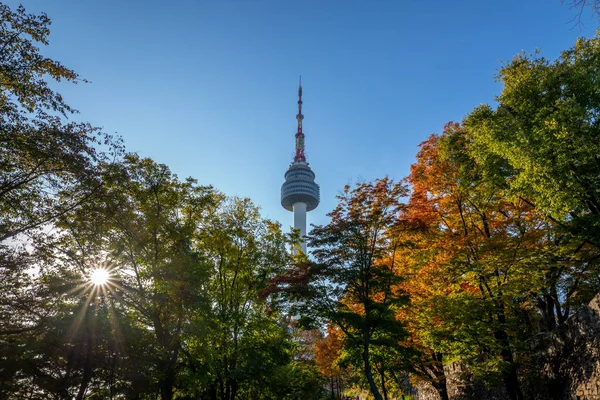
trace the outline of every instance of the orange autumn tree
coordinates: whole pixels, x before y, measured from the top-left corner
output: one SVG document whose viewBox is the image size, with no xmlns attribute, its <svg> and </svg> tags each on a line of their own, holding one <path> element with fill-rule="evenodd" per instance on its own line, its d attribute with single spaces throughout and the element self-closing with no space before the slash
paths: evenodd
<svg viewBox="0 0 600 400">
<path fill-rule="evenodd" d="M 432 135 L 422 146 L 407 182 L 413 187 L 405 220 L 414 226 L 413 251 L 403 249 L 407 267 L 405 287 L 411 297 L 412 330 L 420 344 L 446 355 L 447 360 L 462 359 L 484 378 L 502 380 L 510 399 L 521 399 L 522 395 L 516 375 L 517 362 L 515 353 L 524 348 L 524 341 L 536 330 L 523 316 L 533 312 L 529 293 L 538 291 L 543 284 L 543 275 L 533 268 L 539 261 L 539 253 L 548 224 L 525 203 L 507 200 L 495 184 L 485 180 L 486 176 L 465 150 L 469 144 L 467 135 L 459 124 L 449 123 L 441 136 Z M 501 159 L 495 167 L 502 168 Z"/>
<path fill-rule="evenodd" d="M 337 397 L 341 400 L 343 390 L 342 383 L 341 370 L 338 361 L 341 356 L 343 348 L 342 332 L 330 325 L 327 329 L 327 335 L 319 340 L 315 342 L 314 359 L 322 374 L 329 379 L 329 383 L 333 394 L 337 393 Z"/>
</svg>

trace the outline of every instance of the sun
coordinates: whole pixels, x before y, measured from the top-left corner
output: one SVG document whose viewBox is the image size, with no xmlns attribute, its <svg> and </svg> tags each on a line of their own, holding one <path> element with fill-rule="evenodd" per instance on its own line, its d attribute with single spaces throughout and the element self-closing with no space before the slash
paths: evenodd
<svg viewBox="0 0 600 400">
<path fill-rule="evenodd" d="M 90 275 L 90 280 L 94 285 L 99 286 L 103 285 L 107 283 L 109 278 L 109 273 L 106 269 L 100 268 L 96 268 L 98 269 L 93 270 L 91 274 Z"/>
</svg>

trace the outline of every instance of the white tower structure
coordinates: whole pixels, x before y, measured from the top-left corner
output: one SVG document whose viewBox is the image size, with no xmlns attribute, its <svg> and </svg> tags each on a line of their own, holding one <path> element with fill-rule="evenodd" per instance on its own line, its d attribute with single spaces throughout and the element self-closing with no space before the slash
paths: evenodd
<svg viewBox="0 0 600 400">
<path fill-rule="evenodd" d="M 304 238 L 306 235 L 306 213 L 314 209 L 318 206 L 320 198 L 320 192 L 319 185 L 314 182 L 315 175 L 306 161 L 304 150 L 304 135 L 302 129 L 302 122 L 304 117 L 302 113 L 302 88 L 300 79 L 298 94 L 298 113 L 296 117 L 298 124 L 297 132 L 295 136 L 295 157 L 289 168 L 285 174 L 285 181 L 281 188 L 281 204 L 287 210 L 293 212 L 294 220 L 294 228 L 299 231 L 300 235 L 303 239 L 301 247 L 305 254 L 307 250 Z"/>
</svg>

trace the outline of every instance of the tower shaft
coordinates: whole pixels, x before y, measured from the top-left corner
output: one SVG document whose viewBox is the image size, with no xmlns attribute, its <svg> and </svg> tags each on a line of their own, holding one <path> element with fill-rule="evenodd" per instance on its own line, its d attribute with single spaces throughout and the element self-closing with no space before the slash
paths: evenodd
<svg viewBox="0 0 600 400">
<path fill-rule="evenodd" d="M 302 250 L 305 254 L 307 251 L 307 247 L 306 243 L 304 239 L 306 235 L 306 222 L 307 204 L 303 202 L 298 202 L 293 204 L 294 229 L 298 230 L 301 238 L 302 238 L 301 245 Z"/>
</svg>

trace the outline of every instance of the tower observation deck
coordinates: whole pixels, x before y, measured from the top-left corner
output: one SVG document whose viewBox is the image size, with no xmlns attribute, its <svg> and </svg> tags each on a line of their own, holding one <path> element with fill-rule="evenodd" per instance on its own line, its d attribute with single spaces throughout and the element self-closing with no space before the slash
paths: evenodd
<svg viewBox="0 0 600 400">
<path fill-rule="evenodd" d="M 300 82 L 298 93 L 298 113 L 296 117 L 298 124 L 298 128 L 295 138 L 295 147 L 296 151 L 294 159 L 284 176 L 285 180 L 281 188 L 281 204 L 287 210 L 293 212 L 294 218 L 294 228 L 298 230 L 302 238 L 306 237 L 306 213 L 314 209 L 318 206 L 320 198 L 320 192 L 319 185 L 315 183 L 315 175 L 306 161 L 304 150 L 304 134 L 302 130 L 302 122 L 304 117 L 302 113 L 302 87 Z M 304 254 L 307 251 L 306 244 L 303 239 L 301 245 Z"/>
</svg>

